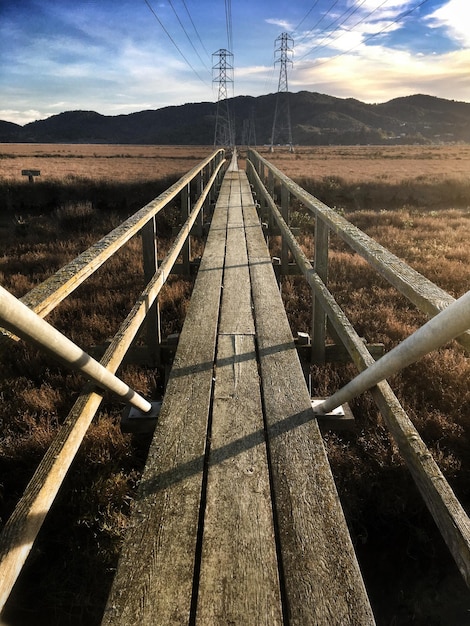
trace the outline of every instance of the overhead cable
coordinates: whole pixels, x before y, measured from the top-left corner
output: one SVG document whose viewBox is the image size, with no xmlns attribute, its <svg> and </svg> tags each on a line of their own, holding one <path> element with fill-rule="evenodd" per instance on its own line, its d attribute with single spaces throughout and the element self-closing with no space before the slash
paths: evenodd
<svg viewBox="0 0 470 626">
<path fill-rule="evenodd" d="M 148 0 L 144 0 L 150 10 L 172 43 L 186 63 L 201 82 L 207 86 L 210 87 L 209 85 L 199 74 L 183 53 L 169 32 L 166 28 L 153 8 Z"/>
<path fill-rule="evenodd" d="M 325 47 L 329 43 L 323 44 L 323 41 L 330 38 L 348 19 L 354 15 L 367 0 L 361 0 L 361 2 L 354 7 L 354 5 L 337 18 L 326 27 L 323 32 L 329 31 L 327 30 L 340 19 L 344 16 L 346 16 L 332 31 L 325 34 L 323 38 L 311 49 L 301 57 L 298 59 L 300 60 L 312 53 L 314 51 L 320 48 Z M 369 13 L 370 15 L 389 0 L 384 0 L 381 5 Z M 355 24 L 355 26 L 363 21 L 361 20 Z M 348 12 L 353 8 L 352 12 Z M 340 37 L 338 37 L 333 40 L 334 41 Z"/>
<path fill-rule="evenodd" d="M 182 2 L 196 34 L 201 45 L 204 51 L 210 60 L 211 57 L 206 48 L 203 42 L 196 26 L 193 20 L 185 0 L 182 0 Z"/>
<path fill-rule="evenodd" d="M 233 38 L 232 19 L 231 0 L 225 0 L 226 27 L 227 33 L 228 50 L 233 53 Z"/>
<path fill-rule="evenodd" d="M 330 14 L 333 9 L 338 3 L 341 0 L 334 0 L 334 1 L 330 7 L 314 25 L 300 40 L 297 45 L 298 45 L 304 41 L 307 36 L 314 30 L 315 30 L 320 23 Z"/>
<path fill-rule="evenodd" d="M 430 0 L 422 0 L 419 4 L 404 12 L 399 15 L 392 21 L 380 30 L 376 32 L 367 37 L 359 43 L 347 50 L 337 54 L 322 61 L 315 63 L 315 67 L 321 66 L 345 55 L 351 52 L 361 45 L 367 42 L 381 34 L 395 24 L 400 20 L 408 16 Z M 300 58 L 304 58 L 305 56 Z"/>
<path fill-rule="evenodd" d="M 302 19 L 292 32 L 297 32 L 299 28 L 302 24 L 307 18 L 313 10 L 317 4 L 318 4 L 319 0 L 316 0 L 305 16 Z"/>
<path fill-rule="evenodd" d="M 204 67 L 205 67 L 208 72 L 210 70 L 209 69 L 199 54 L 193 43 L 193 42 L 188 33 L 173 4 L 172 0 L 168 0 L 168 2 L 174 13 L 177 19 L 191 46 Z"/>
</svg>

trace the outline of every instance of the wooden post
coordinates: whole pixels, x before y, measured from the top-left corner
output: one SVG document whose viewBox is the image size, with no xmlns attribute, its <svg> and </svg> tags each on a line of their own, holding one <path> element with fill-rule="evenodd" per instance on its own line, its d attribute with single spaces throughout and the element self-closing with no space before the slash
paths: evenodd
<svg viewBox="0 0 470 626">
<path fill-rule="evenodd" d="M 326 315 L 317 297 L 314 294 L 312 302 L 312 339 L 311 362 L 319 364 L 325 363 L 326 316 Z M 314 263 L 314 270 L 325 285 L 327 284 L 328 272 L 329 227 L 317 214 L 315 222 Z"/>
<path fill-rule="evenodd" d="M 264 164 L 257 160 L 257 167 L 256 171 L 258 175 L 261 184 L 257 184 L 258 194 L 257 198 L 260 205 L 259 211 L 261 220 L 269 223 L 269 213 L 267 205 L 266 199 L 263 194 L 261 189 L 261 185 L 265 185 L 266 173 Z"/>
<path fill-rule="evenodd" d="M 274 199 L 274 175 L 271 169 L 270 169 L 268 173 L 268 180 L 267 189 L 270 196 Z"/>
<path fill-rule="evenodd" d="M 28 178 L 30 183 L 34 183 L 34 177 L 36 176 L 40 176 L 40 170 L 36 170 L 26 169 L 21 172 L 23 176 L 28 176 Z"/>
<path fill-rule="evenodd" d="M 286 241 L 284 235 L 281 234 L 282 247 L 281 248 L 281 273 L 283 277 L 288 276 L 289 272 L 289 249 Z M 288 189 L 285 185 L 281 184 L 281 213 L 284 220 L 289 226 L 289 208 L 290 194 Z"/>
<path fill-rule="evenodd" d="M 271 170 L 268 171 L 267 190 L 271 198 L 274 200 L 274 189 L 275 185 L 274 176 Z M 269 211 L 268 214 L 269 215 L 268 220 L 268 232 L 272 230 L 274 223 L 274 218 L 271 211 Z"/>
<path fill-rule="evenodd" d="M 158 297 L 157 297 L 147 313 L 146 320 L 147 347 L 150 364 L 154 367 L 161 365 L 161 324 Z M 144 273 L 146 284 L 150 282 L 157 271 L 158 267 L 157 242 L 156 235 L 156 222 L 155 217 L 152 217 L 142 230 L 143 260 Z"/>
<path fill-rule="evenodd" d="M 206 199 L 203 203 L 201 210 L 197 219 L 196 228 L 195 234 L 201 238 L 203 234 L 203 228 L 204 220 L 207 208 L 207 202 Z M 205 167 L 199 174 L 197 178 L 196 185 L 196 200 L 201 197 L 204 189 L 205 181 L 207 180 L 206 171 Z"/>
<path fill-rule="evenodd" d="M 190 182 L 181 190 L 181 214 L 182 224 L 186 221 L 191 211 L 190 186 Z M 190 266 L 191 246 L 190 235 L 188 235 L 187 241 L 183 247 L 182 252 L 182 271 L 183 275 L 190 276 Z"/>
<path fill-rule="evenodd" d="M 250 161 L 256 171 L 258 172 L 259 160 L 256 154 L 250 147 L 247 152 L 247 161 Z"/>
</svg>

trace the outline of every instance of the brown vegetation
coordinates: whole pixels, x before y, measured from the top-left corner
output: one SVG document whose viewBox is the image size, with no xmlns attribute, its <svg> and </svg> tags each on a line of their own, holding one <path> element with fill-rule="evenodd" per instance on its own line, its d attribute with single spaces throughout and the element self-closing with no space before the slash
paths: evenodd
<svg viewBox="0 0 470 626">
<path fill-rule="evenodd" d="M 128 182 L 156 180 L 186 172 L 208 155 L 212 147 L 206 146 L 188 148 L 183 146 L 142 146 L 120 145 L 97 145 L 79 144 L 75 145 L 55 144 L 0 144 L 0 178 L 12 181 L 21 181 L 21 169 L 35 169 L 41 171 L 41 177 L 35 180 L 65 180 L 71 183 L 78 179 L 97 180 L 101 182 Z"/>
<path fill-rule="evenodd" d="M 0 160 L 0 197 L 9 199 L 10 211 L 0 218 L 0 283 L 20 297 L 164 189 L 169 182 L 201 160 L 210 149 L 115 146 L 3 146 L 2 152 L 15 156 Z M 470 158 L 469 146 L 400 148 L 320 148 L 270 155 L 277 166 L 431 280 L 456 297 L 467 291 L 470 275 L 470 190 L 462 173 Z M 380 624 L 457 624 L 469 596 L 368 393 L 352 404 L 358 425 L 354 433 L 327 433 L 324 438 L 340 494 Z M 87 436 L 10 601 L 6 617 L 10 624 L 99 624 L 128 517 L 129 506 L 145 459 L 147 442 L 119 432 L 119 404 L 108 398 Z M 81 388 L 82 380 L 21 343 L 12 347 L 0 362 L 0 473 L 1 477 L 0 514 L 4 522 Z M 464 505 L 470 505 L 470 365 L 464 351 L 452 344 L 393 378 L 392 386 Z M 140 238 L 135 238 L 51 314 L 50 321 L 85 348 L 103 342 L 113 334 L 144 284 Z M 423 316 L 395 292 L 362 261 L 333 236 L 331 249 L 329 286 L 360 334 L 369 342 L 383 342 L 387 350 L 424 322 Z M 182 323 L 192 283 L 174 279 L 167 285 L 161 299 L 164 335 L 177 331 Z M 298 277 L 284 280 L 283 295 L 293 330 L 309 331 L 311 295 Z M 352 366 L 332 364 L 311 369 L 314 394 L 328 395 L 355 374 Z M 120 373 L 127 382 L 148 397 L 155 397 L 163 388 L 158 371 L 127 365 Z M 297 221 L 302 227 L 301 240 L 308 254 L 312 255 L 312 228 L 301 207 L 295 207 Z M 172 226 L 178 222 L 174 208 L 160 220 L 161 255 L 168 246 Z M 32 186 L 17 173 L 26 166 L 41 170 L 41 178 Z M 452 195 L 458 187 L 460 202 L 446 200 L 445 189 Z M 423 194 L 422 176 L 426 177 L 429 193 Z M 105 163 L 109 168 L 104 175 L 97 165 Z M 131 184 L 146 178 L 146 185 Z M 27 157 L 28 150 L 42 153 Z M 169 171 L 177 160 L 179 169 Z"/>
<path fill-rule="evenodd" d="M 276 148 L 272 155 L 265 148 L 258 150 L 283 172 L 293 179 L 304 178 L 320 179 L 325 178 L 333 179 L 338 178 L 348 183 L 358 183 L 383 182 L 389 184 L 403 184 L 408 181 L 418 182 L 423 179 L 436 183 L 441 181 L 468 180 L 470 160 L 470 145 L 458 145 L 408 146 L 328 146 L 308 147 L 296 146 L 295 153 L 290 153 L 284 149 Z"/>
</svg>

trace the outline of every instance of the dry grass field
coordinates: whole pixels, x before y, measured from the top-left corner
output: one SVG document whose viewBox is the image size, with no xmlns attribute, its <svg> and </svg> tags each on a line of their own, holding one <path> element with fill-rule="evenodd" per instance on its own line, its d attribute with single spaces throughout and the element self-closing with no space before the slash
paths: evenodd
<svg viewBox="0 0 470 626">
<path fill-rule="evenodd" d="M 211 147 L 19 145 L 0 144 L 0 282 L 19 297 L 93 243 L 211 152 Z M 470 146 L 367 146 L 298 148 L 296 153 L 264 153 L 276 166 L 452 295 L 460 296 L 470 285 Z M 366 394 L 353 403 L 357 430 L 324 435 L 329 458 L 379 625 L 460 625 L 468 616 L 470 597 L 370 397 Z M 120 433 L 118 404 L 108 398 L 93 424 L 40 535 L 4 617 L 8 624 L 88 625 L 99 624 L 128 519 L 129 506 L 144 463 L 148 441 Z M 2 356 L 0 370 L 0 517 L 4 523 L 78 393 L 82 380 L 20 342 Z M 450 344 L 392 379 L 393 388 L 465 507 L 470 508 L 470 362 L 463 350 Z M 143 286 L 140 238 L 134 239 L 49 316 L 50 321 L 84 347 L 98 344 L 112 336 Z M 368 342 L 383 342 L 388 350 L 424 322 L 424 318 L 335 237 L 331 240 L 329 287 L 357 329 Z M 177 331 L 183 321 L 192 283 L 174 279 L 161 296 L 164 335 Z M 293 330 L 309 330 L 311 296 L 298 277 L 283 280 L 282 293 Z M 316 395 L 328 395 L 355 374 L 350 364 L 311 368 L 313 390 Z M 120 372 L 124 379 L 147 397 L 155 397 L 163 390 L 159 371 L 129 365 Z M 159 219 L 160 253 L 169 245 L 170 233 L 178 220 L 175 206 Z M 301 207 L 293 206 L 306 253 L 312 255 L 312 228 Z M 41 176 L 32 186 L 20 173 L 23 168 L 41 169 Z M 278 253 L 278 240 L 272 239 L 273 253 Z"/>
<path fill-rule="evenodd" d="M 17 181 L 21 180 L 21 169 L 40 169 L 42 179 L 63 179 L 71 181 L 82 178 L 93 180 L 124 182 L 146 181 L 180 174 L 189 170 L 211 152 L 211 148 L 207 146 L 186 148 L 181 146 L 154 146 L 67 144 L 0 144 L 0 178 L 4 180 Z"/>
<path fill-rule="evenodd" d="M 310 177 L 321 178 L 340 178 L 348 182 L 376 182 L 401 183 L 412 180 L 427 180 L 437 182 L 444 179 L 463 180 L 467 181 L 470 173 L 470 145 L 405 146 L 357 146 L 347 147 L 341 146 L 295 147 L 295 153 L 290 153 L 284 150 L 276 149 L 272 155 L 263 147 L 259 151 L 282 171 L 294 179 Z"/>
</svg>

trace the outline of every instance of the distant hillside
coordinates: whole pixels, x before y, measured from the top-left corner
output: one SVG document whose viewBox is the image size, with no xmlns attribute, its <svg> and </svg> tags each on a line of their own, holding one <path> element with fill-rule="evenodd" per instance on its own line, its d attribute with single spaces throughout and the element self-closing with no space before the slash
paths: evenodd
<svg viewBox="0 0 470 626">
<path fill-rule="evenodd" d="M 367 104 L 354 99 L 343 99 L 304 91 L 289 94 L 293 140 L 295 144 L 308 145 L 337 144 L 433 143 L 438 142 L 470 142 L 470 104 L 421 95 L 398 98 L 382 104 Z M 116 116 L 107 116 L 91 111 L 70 111 L 22 126 L 0 120 L 0 142 L 163 144 L 213 144 L 216 112 L 216 103 L 202 102 L 169 107 Z M 258 97 L 240 96 L 229 101 L 230 110 L 235 122 L 236 143 L 243 144 L 248 123 L 254 121 L 256 144 L 270 143 L 276 98 L 276 93 Z M 286 143 L 287 139 L 281 115 L 276 143 Z M 279 111 L 283 104 L 280 100 Z"/>
</svg>

